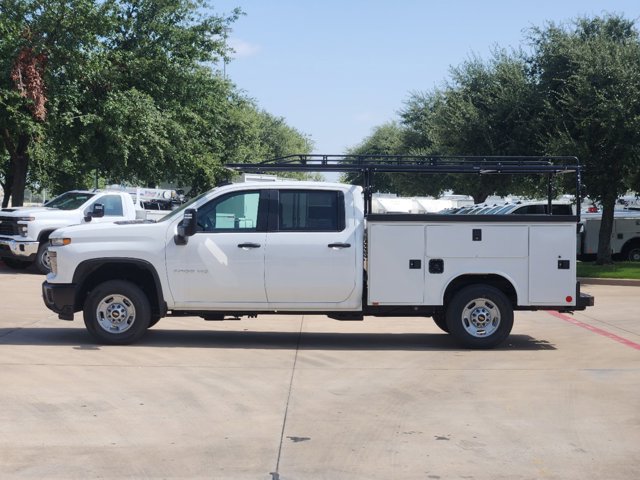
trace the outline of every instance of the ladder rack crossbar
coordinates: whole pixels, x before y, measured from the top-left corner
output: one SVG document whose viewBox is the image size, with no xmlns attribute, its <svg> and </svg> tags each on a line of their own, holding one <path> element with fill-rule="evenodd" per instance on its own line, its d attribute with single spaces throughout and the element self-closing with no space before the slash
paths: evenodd
<svg viewBox="0 0 640 480">
<path fill-rule="evenodd" d="M 291 155 L 256 163 L 231 163 L 224 165 L 229 169 L 246 172 L 276 172 L 283 171 L 298 172 L 302 171 L 315 172 L 345 172 L 418 173 L 454 173 L 487 174 L 551 174 L 577 172 L 581 169 L 577 157 L 543 156 L 538 157 L 524 156 L 423 156 L 401 155 L 326 155 L 310 154 L 308 155 Z"/>
</svg>

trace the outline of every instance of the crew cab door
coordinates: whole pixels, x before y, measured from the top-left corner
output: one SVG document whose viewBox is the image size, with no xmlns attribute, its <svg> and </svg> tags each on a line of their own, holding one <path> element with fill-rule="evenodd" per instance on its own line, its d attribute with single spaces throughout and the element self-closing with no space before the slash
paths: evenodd
<svg viewBox="0 0 640 480">
<path fill-rule="evenodd" d="M 282 308 L 309 307 L 322 304 L 330 308 L 348 300 L 356 287 L 356 275 L 362 273 L 356 258 L 357 253 L 362 251 L 357 247 L 357 229 L 353 222 L 346 222 L 344 193 L 338 190 L 302 189 L 280 189 L 271 191 L 269 223 L 265 256 L 265 279 L 267 299 L 271 308 Z"/>
<path fill-rule="evenodd" d="M 167 275 L 176 308 L 213 309 L 241 308 L 246 309 L 266 307 L 266 297 L 264 285 L 264 261 L 266 238 L 267 204 L 266 192 L 259 190 L 249 190 L 229 193 L 213 199 L 197 210 L 198 224 L 197 232 L 189 238 L 187 245 L 176 245 L 172 238 L 168 239 L 166 253 Z"/>
</svg>

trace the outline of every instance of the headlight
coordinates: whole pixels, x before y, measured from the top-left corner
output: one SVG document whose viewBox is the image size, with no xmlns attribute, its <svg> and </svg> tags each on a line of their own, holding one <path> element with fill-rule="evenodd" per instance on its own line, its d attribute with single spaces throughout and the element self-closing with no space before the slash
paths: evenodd
<svg viewBox="0 0 640 480">
<path fill-rule="evenodd" d="M 50 238 L 49 241 L 52 247 L 53 246 L 62 246 L 67 245 L 71 243 L 71 238 Z"/>
<path fill-rule="evenodd" d="M 28 225 L 27 225 L 22 222 L 30 222 L 34 220 L 35 220 L 35 218 L 31 216 L 25 216 L 23 217 L 18 217 L 17 220 L 18 231 L 21 236 L 26 237 L 28 234 Z"/>
<path fill-rule="evenodd" d="M 52 273 L 57 276 L 57 253 L 53 251 L 49 251 L 50 268 Z"/>
</svg>

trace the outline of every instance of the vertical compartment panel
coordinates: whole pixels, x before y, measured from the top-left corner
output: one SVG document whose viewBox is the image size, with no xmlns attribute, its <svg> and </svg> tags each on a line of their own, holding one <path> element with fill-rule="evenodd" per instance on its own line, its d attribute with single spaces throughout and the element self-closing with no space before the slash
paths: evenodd
<svg viewBox="0 0 640 480">
<path fill-rule="evenodd" d="M 529 233 L 530 237 L 529 274 L 529 299 L 531 304 L 542 304 L 559 306 L 574 304 L 566 301 L 566 296 L 571 296 L 575 302 L 576 283 L 575 224 L 567 225 L 550 225 L 530 226 Z M 563 266 L 568 264 L 568 268 L 559 268 L 559 261 L 565 262 Z"/>
<path fill-rule="evenodd" d="M 424 296 L 425 248 L 425 225 L 390 225 L 370 224 L 368 236 L 368 278 L 369 292 L 368 303 L 382 305 L 418 305 L 423 303 Z"/>
</svg>

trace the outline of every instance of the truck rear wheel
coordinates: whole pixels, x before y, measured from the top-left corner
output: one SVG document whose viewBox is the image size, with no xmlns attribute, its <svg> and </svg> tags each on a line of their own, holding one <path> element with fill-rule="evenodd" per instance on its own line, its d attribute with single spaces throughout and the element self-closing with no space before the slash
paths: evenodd
<svg viewBox="0 0 640 480">
<path fill-rule="evenodd" d="M 437 310 L 432 316 L 432 318 L 435 324 L 444 332 L 449 333 L 449 329 L 446 322 L 446 315 L 444 310 Z"/>
<path fill-rule="evenodd" d="M 625 246 L 622 252 L 622 260 L 636 262 L 640 262 L 640 242 L 636 242 Z"/>
<path fill-rule="evenodd" d="M 504 341 L 511 331 L 513 324 L 513 307 L 505 294 L 496 288 L 488 285 L 474 285 L 464 288 L 454 295 L 447 309 L 447 325 L 451 334 L 466 347 L 480 349 L 493 347 Z"/>
<path fill-rule="evenodd" d="M 150 325 L 151 315 L 149 300 L 141 289 L 129 281 L 111 280 L 100 284 L 90 292 L 86 300 L 83 312 L 85 325 L 90 334 L 101 343 L 122 345 L 133 343 L 142 337 Z"/>
</svg>

